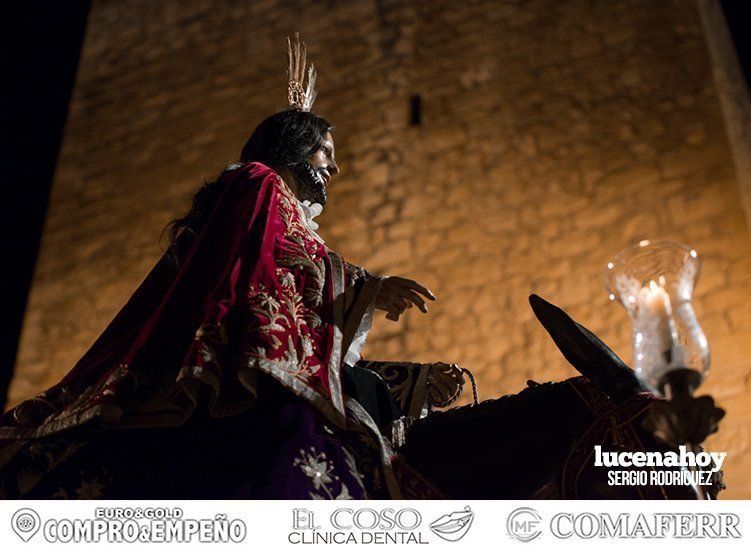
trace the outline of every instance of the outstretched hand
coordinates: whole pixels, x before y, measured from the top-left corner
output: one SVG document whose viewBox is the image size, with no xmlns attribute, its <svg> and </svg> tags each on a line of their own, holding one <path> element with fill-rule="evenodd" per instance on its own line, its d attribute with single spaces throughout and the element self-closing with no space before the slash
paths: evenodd
<svg viewBox="0 0 751 549">
<path fill-rule="evenodd" d="M 393 321 L 397 321 L 402 313 L 408 308 L 416 306 L 424 313 L 428 312 L 424 297 L 432 301 L 436 300 L 435 295 L 429 290 L 423 286 L 412 280 L 400 277 L 393 276 L 385 279 L 375 301 L 375 307 L 381 310 L 387 311 L 386 318 Z"/>
</svg>

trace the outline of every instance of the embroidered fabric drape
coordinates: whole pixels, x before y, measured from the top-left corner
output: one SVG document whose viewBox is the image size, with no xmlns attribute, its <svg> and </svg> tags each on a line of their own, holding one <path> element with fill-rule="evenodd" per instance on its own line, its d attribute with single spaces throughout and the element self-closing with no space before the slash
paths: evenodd
<svg viewBox="0 0 751 549">
<path fill-rule="evenodd" d="M 0 491 L 17 498 L 41 488 L 50 471 L 76 470 L 75 452 L 95 452 L 85 429 L 158 428 L 198 425 L 202 418 L 230 418 L 251 411 L 259 398 L 260 375 L 266 374 L 302 400 L 293 416 L 312 423 L 316 435 L 298 435 L 278 444 L 289 445 L 294 440 L 308 440 L 320 450 L 320 430 L 342 433 L 340 442 L 328 451 L 345 458 L 344 438 L 367 440 L 380 471 L 372 476 L 387 490 L 379 495 L 400 498 L 414 493 L 441 497 L 395 457 L 367 410 L 342 392 L 341 371 L 344 360 L 356 361 L 370 325 L 374 304 L 382 279 L 348 263 L 328 248 L 307 222 L 303 208 L 277 173 L 261 163 L 247 163 L 225 171 L 221 177 L 222 193 L 203 228 L 186 252 L 178 270 L 163 257 L 88 352 L 61 382 L 0 417 L 0 471 L 5 477 Z M 288 454 L 279 447 L 264 450 L 280 459 L 279 470 L 297 469 L 310 472 L 321 463 L 320 454 L 293 455 L 297 461 L 281 459 Z M 264 413 L 276 418 L 278 413 L 266 400 Z M 291 484 L 282 494 L 301 496 Z M 299 406 L 311 404 L 320 417 Z M 91 486 L 93 480 L 86 478 L 80 486 Z M 257 486 L 247 493 L 258 494 Z M 79 488 L 64 491 L 78 494 Z"/>
<path fill-rule="evenodd" d="M 204 227 L 177 270 L 163 257 L 94 345 L 61 382 L 0 417 L 0 466 L 11 458 L 26 442 L 92 422 L 128 427 L 182 425 L 199 407 L 210 416 L 223 417 L 249 409 L 255 401 L 258 372 L 265 372 L 310 403 L 335 425 L 347 425 L 340 375 L 341 362 L 354 336 L 366 328 L 380 280 L 349 264 L 327 247 L 305 222 L 303 211 L 288 187 L 274 171 L 261 163 L 248 163 L 222 174 L 223 192 Z"/>
</svg>

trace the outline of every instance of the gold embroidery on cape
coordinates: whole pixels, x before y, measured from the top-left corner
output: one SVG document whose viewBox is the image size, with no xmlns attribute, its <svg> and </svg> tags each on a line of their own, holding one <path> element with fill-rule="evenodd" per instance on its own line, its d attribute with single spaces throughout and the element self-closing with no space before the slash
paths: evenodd
<svg viewBox="0 0 751 549">
<path fill-rule="evenodd" d="M 89 386 L 79 393 L 75 393 L 65 386 L 61 391 L 50 398 L 50 390 L 43 391 L 28 401 L 23 403 L 13 410 L 13 417 L 20 428 L 30 424 L 34 424 L 38 413 L 37 407 L 42 406 L 46 407 L 51 413 L 46 414 L 42 426 L 52 423 L 65 423 L 67 419 L 77 420 L 81 413 L 95 405 L 93 401 L 97 395 L 107 396 L 115 394 L 111 388 L 126 377 L 134 377 L 125 364 L 120 364 L 101 382 Z"/>
<path fill-rule="evenodd" d="M 346 484 L 342 481 L 340 493 L 335 496 L 333 491 L 335 482 L 341 480 L 340 477 L 334 474 L 334 465 L 327 460 L 325 452 L 317 453 L 314 447 L 310 447 L 310 452 L 307 452 L 303 449 L 299 449 L 300 457 L 294 458 L 293 465 L 300 468 L 305 475 L 311 480 L 315 492 L 307 492 L 311 499 L 327 499 L 336 500 L 353 499 Z"/>
<path fill-rule="evenodd" d="M 302 213 L 296 198 L 292 194 L 283 182 L 279 181 L 279 206 L 280 216 L 285 225 L 286 252 L 281 254 L 276 259 L 279 266 L 293 270 L 302 270 L 311 277 L 303 292 L 303 298 L 305 303 L 313 307 L 321 306 L 323 300 L 323 290 L 325 282 L 325 266 L 322 257 L 318 256 L 319 245 L 316 241 L 315 236 L 308 227 L 301 222 Z"/>
<path fill-rule="evenodd" d="M 294 285 L 290 283 L 290 277 L 279 268 L 276 273 L 280 278 L 281 292 L 276 296 L 271 294 L 263 284 L 251 285 L 249 289 L 249 304 L 251 311 L 260 322 L 255 328 L 271 342 L 272 351 L 284 350 L 281 357 L 269 357 L 269 349 L 261 345 L 253 347 L 248 351 L 248 355 L 263 361 L 273 367 L 277 367 L 294 376 L 307 380 L 320 369 L 320 364 L 313 364 L 308 360 L 315 354 L 315 343 L 303 328 L 308 326 L 307 317 L 314 316 L 320 325 L 320 319 L 302 303 L 302 299 Z M 299 334 L 296 345 L 294 334 Z M 286 339 L 286 349 L 283 342 Z"/>
</svg>

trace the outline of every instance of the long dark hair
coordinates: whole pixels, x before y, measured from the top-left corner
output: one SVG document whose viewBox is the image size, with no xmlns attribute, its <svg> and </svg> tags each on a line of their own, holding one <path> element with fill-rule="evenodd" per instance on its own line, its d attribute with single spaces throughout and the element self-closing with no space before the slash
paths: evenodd
<svg viewBox="0 0 751 549">
<path fill-rule="evenodd" d="M 268 117 L 258 125 L 242 149 L 240 161 L 244 163 L 256 161 L 273 168 L 285 167 L 305 161 L 321 147 L 326 133 L 333 130 L 333 126 L 324 118 L 309 112 L 286 110 Z M 223 177 L 216 180 L 207 182 L 197 191 L 192 200 L 192 206 L 185 216 L 171 221 L 165 228 L 170 243 L 167 253 L 173 265 L 178 266 L 185 252 L 193 242 L 208 218 L 223 190 Z"/>
</svg>

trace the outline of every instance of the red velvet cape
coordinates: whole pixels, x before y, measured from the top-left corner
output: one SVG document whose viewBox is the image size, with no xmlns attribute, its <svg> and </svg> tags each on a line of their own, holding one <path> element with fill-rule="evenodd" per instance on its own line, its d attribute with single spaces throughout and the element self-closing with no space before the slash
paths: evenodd
<svg viewBox="0 0 751 549">
<path fill-rule="evenodd" d="M 309 227 L 294 195 L 274 170 L 260 163 L 249 163 L 221 174 L 222 194 L 178 270 L 163 257 L 92 347 L 62 381 L 0 417 L 0 467 L 30 441 L 92 422 L 118 428 L 181 425 L 199 408 L 215 418 L 246 410 L 254 404 L 257 375 L 267 373 L 317 408 L 325 418 L 340 427 L 362 426 L 381 443 L 383 464 L 389 468 L 390 454 L 377 428 L 360 405 L 342 394 L 340 374 L 343 359 L 359 327 L 368 320 L 381 279 L 362 275 L 364 271 L 342 261 Z"/>
</svg>

